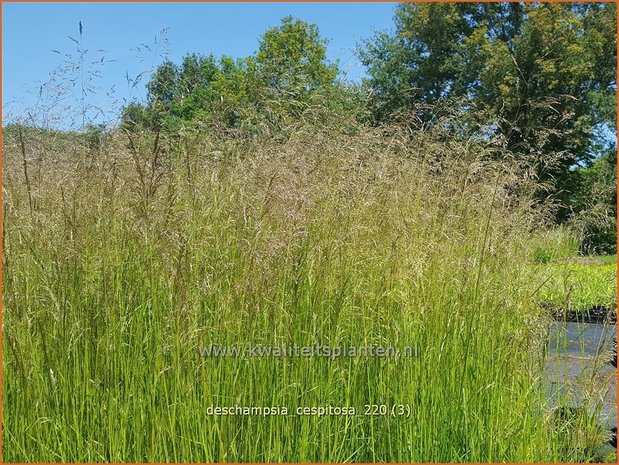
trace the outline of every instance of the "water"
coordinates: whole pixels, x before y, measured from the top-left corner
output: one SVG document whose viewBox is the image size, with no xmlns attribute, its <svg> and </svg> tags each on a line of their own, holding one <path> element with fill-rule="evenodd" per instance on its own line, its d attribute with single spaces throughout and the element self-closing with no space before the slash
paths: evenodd
<svg viewBox="0 0 619 465">
<path fill-rule="evenodd" d="M 588 397 L 590 406 L 600 404 L 600 423 L 608 428 L 617 425 L 616 398 L 616 369 L 608 362 L 613 351 L 613 339 L 617 333 L 615 324 L 609 325 L 593 323 L 555 322 L 552 326 L 545 372 L 552 402 L 557 403 L 561 398 L 576 406 Z"/>
</svg>

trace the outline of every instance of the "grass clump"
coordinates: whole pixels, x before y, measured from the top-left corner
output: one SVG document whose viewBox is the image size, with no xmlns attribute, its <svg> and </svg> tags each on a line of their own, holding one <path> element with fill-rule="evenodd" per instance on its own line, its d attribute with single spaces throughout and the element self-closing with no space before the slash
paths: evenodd
<svg viewBox="0 0 619 465">
<path fill-rule="evenodd" d="M 523 190 L 509 165 L 487 161 L 481 148 L 436 140 L 429 134 L 405 135 L 393 128 L 345 134 L 301 126 L 283 143 L 157 134 L 134 135 L 130 143 L 119 133 L 111 135 L 95 153 L 76 148 L 28 159 L 31 176 L 26 186 L 20 154 L 7 139 L 4 162 L 4 228 L 3 449 L 6 462 L 418 462 L 527 462 L 580 460 L 582 447 L 570 443 L 549 418 L 542 387 L 538 333 L 539 310 L 531 298 L 535 290 L 527 260 L 539 218 L 533 215 L 528 197 L 512 195 Z M 215 346 L 249 346 L 301 345 L 418 347 L 414 357 L 201 357 L 200 348 Z M 288 407 L 289 415 L 217 416 L 206 413 L 209 407 Z M 297 415 L 298 407 L 354 407 L 357 415 Z M 368 405 L 405 406 L 406 415 L 365 415 Z"/>
<path fill-rule="evenodd" d="M 602 261 L 595 261 L 595 259 L 583 260 L 576 259 L 575 262 L 570 262 L 539 266 L 538 270 L 543 281 L 538 296 L 541 303 L 557 312 L 575 312 L 584 313 L 594 310 L 603 310 L 616 314 L 617 301 L 616 290 L 617 264 L 606 264 Z"/>
</svg>

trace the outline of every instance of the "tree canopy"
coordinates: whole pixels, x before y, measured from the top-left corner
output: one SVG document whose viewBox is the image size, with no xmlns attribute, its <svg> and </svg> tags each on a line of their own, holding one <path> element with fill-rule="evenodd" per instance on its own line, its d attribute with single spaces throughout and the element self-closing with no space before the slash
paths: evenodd
<svg viewBox="0 0 619 465">
<path fill-rule="evenodd" d="M 366 84 L 373 95 L 372 108 L 375 122 L 384 122 L 399 112 L 411 112 L 423 121 L 431 122 L 435 114 L 426 104 L 448 103 L 453 106 L 466 106 L 470 128 L 485 125 L 504 138 L 507 150 L 519 155 L 533 170 L 538 179 L 554 186 L 556 196 L 565 203 L 557 214 L 559 222 L 571 215 L 566 202 L 575 187 L 573 169 L 591 164 L 599 153 L 597 136 L 616 124 L 616 5 L 612 3 L 564 4 L 518 3 L 403 3 L 396 8 L 394 34 L 380 33 L 366 43 L 360 57 L 369 70 Z"/>
<path fill-rule="evenodd" d="M 291 17 L 285 17 L 279 26 L 267 30 L 261 38 L 258 50 L 254 55 L 239 60 L 224 56 L 218 59 L 211 55 L 188 54 L 179 66 L 167 60 L 158 67 L 147 86 L 148 93 L 146 105 L 133 103 L 127 107 L 124 113 L 124 124 L 145 124 L 150 126 L 164 123 L 200 120 L 216 121 L 227 127 L 235 128 L 245 119 L 261 113 L 271 119 L 296 114 L 301 106 L 307 103 L 313 93 L 334 84 L 338 70 L 336 65 L 328 63 L 326 57 L 326 40 L 320 36 L 317 26 Z"/>
</svg>

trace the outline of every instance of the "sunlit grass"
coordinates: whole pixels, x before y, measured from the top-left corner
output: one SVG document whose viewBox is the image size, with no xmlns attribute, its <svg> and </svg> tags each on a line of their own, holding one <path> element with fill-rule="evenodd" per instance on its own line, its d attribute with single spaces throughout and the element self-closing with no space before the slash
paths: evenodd
<svg viewBox="0 0 619 465">
<path fill-rule="evenodd" d="M 594 444 L 600 439 L 589 426 L 576 442 L 551 420 L 540 369 L 545 318 L 532 297 L 537 289 L 528 259 L 532 245 L 530 232 L 540 219 L 532 217 L 527 197 L 514 198 L 509 187 L 514 181 L 507 166 L 483 161 L 481 151 L 422 139 L 390 138 L 371 133 L 350 136 L 318 131 L 298 134 L 285 144 L 206 141 L 187 150 L 171 149 L 159 165 L 148 158 L 153 137 L 143 136 L 135 153 L 126 150 L 123 139 L 105 148 L 100 157 L 81 156 L 79 151 L 48 154 L 31 164 L 31 185 L 25 186 L 20 159 L 5 150 L 4 211 L 3 453 L 5 462 L 281 462 L 462 462 L 552 462 L 586 460 L 581 443 Z M 242 345 L 257 344 L 418 346 L 418 356 L 411 358 L 200 358 L 199 348 L 211 345 Z M 356 416 L 210 416 L 208 406 L 288 407 L 356 407 Z M 406 416 L 363 415 L 367 404 L 408 407 Z"/>
<path fill-rule="evenodd" d="M 611 312 L 616 312 L 617 302 L 616 298 L 617 268 L 616 264 L 603 264 L 600 260 L 599 263 L 588 264 L 576 263 L 564 263 L 545 265 L 538 265 L 537 268 L 544 282 L 539 291 L 538 298 L 542 303 L 559 312 L 568 311 L 586 312 L 597 309 L 605 309 Z"/>
</svg>

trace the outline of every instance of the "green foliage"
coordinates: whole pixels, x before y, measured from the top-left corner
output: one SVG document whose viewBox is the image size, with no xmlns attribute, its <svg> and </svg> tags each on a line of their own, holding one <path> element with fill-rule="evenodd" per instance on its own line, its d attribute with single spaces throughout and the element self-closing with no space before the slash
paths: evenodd
<svg viewBox="0 0 619 465">
<path fill-rule="evenodd" d="M 579 256 L 579 250 L 582 246 L 580 231 L 563 226 L 536 233 L 531 240 L 532 281 L 538 282 L 535 298 L 538 302 L 556 312 L 585 312 L 599 308 L 616 311 L 616 276 L 617 266 L 616 255 L 608 256 Z"/>
<path fill-rule="evenodd" d="M 109 132 L 104 124 L 87 124 L 83 131 L 83 135 L 86 147 L 90 153 L 98 153 L 104 144 L 105 138 L 109 136 Z"/>
<path fill-rule="evenodd" d="M 540 279 L 543 283 L 537 293 L 537 297 L 540 302 L 558 312 L 574 311 L 585 312 L 600 308 L 616 311 L 617 301 L 616 293 L 617 273 L 617 264 L 597 264 L 564 263 L 551 265 L 538 269 Z"/>
<path fill-rule="evenodd" d="M 531 246 L 532 256 L 530 257 L 533 262 L 538 264 L 557 263 L 564 262 L 578 253 L 579 241 L 578 237 L 573 231 L 566 227 L 558 227 L 539 231 L 532 237 Z"/>
<path fill-rule="evenodd" d="M 331 85 L 337 74 L 337 64 L 330 65 L 326 63 L 326 49 L 327 41 L 320 37 L 317 26 L 289 16 L 283 19 L 280 26 L 268 30 L 262 37 L 256 57 L 257 70 L 260 78 L 271 92 L 275 98 L 279 97 L 286 100 L 297 99 L 303 99 L 308 93 L 321 87 Z"/>
<path fill-rule="evenodd" d="M 179 71 L 176 65 L 170 61 L 166 61 L 158 67 L 151 80 L 147 85 L 149 104 L 167 110 L 169 110 L 178 97 L 179 85 Z"/>
<path fill-rule="evenodd" d="M 128 131 L 135 131 L 147 127 L 151 128 L 155 126 L 154 116 L 154 112 L 149 112 L 145 106 L 136 102 L 130 102 L 124 109 L 121 118 L 121 128 Z"/>
<path fill-rule="evenodd" d="M 378 33 L 373 40 L 367 41 L 360 54 L 370 77 L 367 82 L 375 97 L 374 107 L 378 121 L 386 119 L 397 110 L 416 110 L 424 120 L 432 119 L 432 112 L 415 106 L 421 104 L 434 104 L 441 100 L 472 96 L 480 87 L 480 71 L 487 66 L 486 61 L 476 48 L 490 38 L 498 43 L 504 43 L 512 38 L 519 30 L 522 19 L 522 4 L 425 3 L 404 3 L 397 6 L 394 20 L 396 29 L 394 34 Z"/>
<path fill-rule="evenodd" d="M 148 97 L 146 106 L 131 104 L 125 109 L 123 119 L 127 122 L 135 122 L 141 127 L 176 127 L 180 124 L 185 125 L 198 121 L 226 131 L 237 131 L 248 126 L 255 127 L 249 131 L 255 133 L 262 126 L 272 127 L 277 131 L 290 122 L 290 118 L 299 119 L 304 110 L 314 103 L 319 92 L 336 85 L 337 65 L 326 63 L 326 40 L 320 37 L 317 26 L 287 16 L 278 27 L 267 30 L 261 39 L 257 53 L 253 56 L 236 60 L 225 56 L 219 59 L 192 54 L 184 57 L 180 66 L 168 61 L 159 66 L 148 84 Z"/>
<path fill-rule="evenodd" d="M 432 122 L 436 115 L 433 104 L 446 101 L 451 105 L 464 105 L 468 112 L 466 120 L 473 127 L 488 125 L 504 139 L 506 147 L 527 165 L 531 174 L 548 188 L 542 197 L 550 196 L 559 203 L 555 218 L 560 222 L 569 219 L 570 211 L 566 205 L 574 194 L 571 169 L 579 164 L 590 162 L 595 155 L 594 138 L 596 127 L 603 122 L 614 128 L 616 97 L 616 7 L 613 3 L 593 4 L 541 4 L 501 3 L 497 4 L 453 3 L 405 3 L 396 8 L 394 34 L 379 34 L 366 44 L 361 56 L 370 76 L 366 83 L 374 94 L 373 111 L 376 121 L 386 121 L 399 111 L 411 112 L 425 122 Z"/>
<path fill-rule="evenodd" d="M 337 67 L 326 62 L 326 44 L 314 26 L 289 17 L 263 35 L 257 53 L 242 59 L 187 54 L 180 63 L 164 62 L 151 77 L 147 101 L 126 106 L 119 131 L 83 126 L 84 132 L 56 132 L 15 125 L 5 128 L 3 273 L 3 458 L 9 462 L 50 461 L 81 462 L 594 462 L 603 433 L 596 424 L 601 403 L 591 395 L 581 413 L 550 409 L 543 366 L 548 319 L 539 302 L 560 310 L 586 310 L 594 306 L 616 306 L 614 265 L 595 266 L 569 260 L 581 250 L 602 252 L 613 238 L 616 159 L 612 150 L 597 158 L 591 144 L 593 128 L 612 120 L 614 62 L 609 61 L 614 5 L 430 4 L 399 5 L 396 35 L 379 34 L 365 52 L 373 94 L 368 101 L 362 87 L 337 81 Z M 419 355 L 409 359 L 351 358 L 201 358 L 199 349 L 212 345 L 245 347 L 258 344 L 418 346 Z M 205 413 L 208 406 L 233 406 L 356 407 L 356 416 L 215 416 Z M 550 183 L 570 216 L 570 224 L 548 229 L 548 205 L 534 196 Z M 410 415 L 364 415 L 366 404 L 407 405 Z M 408 125 L 389 124 L 395 114 Z"/>
<path fill-rule="evenodd" d="M 181 133 L 182 153 L 169 152 L 166 134 L 131 134 L 136 151 L 123 148 L 124 136 L 104 141 L 103 156 L 90 160 L 75 159 L 70 150 L 47 151 L 32 180 L 33 211 L 28 206 L 28 188 L 22 180 L 22 162 L 15 148 L 5 151 L 3 282 L 3 459 L 9 463 L 20 462 L 441 462 L 585 462 L 595 459 L 593 452 L 582 456 L 582 443 L 599 444 L 601 433 L 582 425 L 587 438 L 564 437 L 560 422 L 550 421 L 541 368 L 544 352 L 530 334 L 539 331 L 527 256 L 535 240 L 529 231 L 539 222 L 526 192 L 516 197 L 510 188 L 514 180 L 505 161 L 488 161 L 484 153 L 428 133 L 410 134 L 397 128 L 364 128 L 353 133 L 313 124 L 299 126 L 287 141 L 220 139 L 209 132 Z M 213 345 L 245 347 L 248 343 L 264 345 L 419 347 L 415 357 L 281 357 L 200 357 L 200 349 Z M 209 416 L 207 407 L 236 407 L 288 407 L 290 415 Z M 353 406 L 359 415 L 296 416 L 296 407 Z M 366 404 L 389 405 L 389 415 L 364 415 Z M 404 416 L 391 415 L 393 405 L 406 405 Z"/>
<path fill-rule="evenodd" d="M 617 213 L 617 166 L 616 149 L 612 146 L 588 167 L 579 167 L 571 173 L 573 181 L 574 194 L 568 201 L 573 213 L 570 221 L 581 237 L 581 251 L 586 254 L 616 254 L 617 232 L 617 225 L 616 221 Z"/>
</svg>

